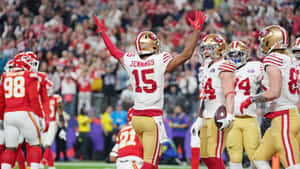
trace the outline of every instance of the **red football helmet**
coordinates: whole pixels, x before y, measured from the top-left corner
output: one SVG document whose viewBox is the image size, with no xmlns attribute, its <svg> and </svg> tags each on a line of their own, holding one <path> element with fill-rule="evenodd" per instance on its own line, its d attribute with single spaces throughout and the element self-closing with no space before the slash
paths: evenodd
<svg viewBox="0 0 300 169">
<path fill-rule="evenodd" d="M 134 108 L 130 108 L 128 111 L 127 115 L 128 123 L 131 123 L 133 114 Z"/>
<path fill-rule="evenodd" d="M 14 64 L 13 66 L 13 70 L 21 71 L 21 70 L 25 71 L 29 71 L 32 70 L 32 67 L 30 63 L 32 62 L 32 60 L 27 54 L 23 53 L 19 53 L 19 54 L 15 56 L 13 60 Z"/>
<path fill-rule="evenodd" d="M 25 53 L 26 54 L 31 58 L 31 62 L 30 63 L 32 67 L 32 71 L 33 71 L 37 72 L 38 70 L 39 64 L 39 60 L 36 54 L 30 51 Z"/>
</svg>

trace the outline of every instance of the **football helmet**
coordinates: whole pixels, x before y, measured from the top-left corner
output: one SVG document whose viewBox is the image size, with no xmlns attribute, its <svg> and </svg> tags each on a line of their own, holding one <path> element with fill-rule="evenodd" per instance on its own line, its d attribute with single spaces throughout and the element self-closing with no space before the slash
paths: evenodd
<svg viewBox="0 0 300 169">
<path fill-rule="evenodd" d="M 232 41 L 229 45 L 228 47 L 227 58 L 228 59 L 233 61 L 236 65 L 238 67 L 247 62 L 248 56 L 247 47 L 243 42 L 239 41 Z"/>
<path fill-rule="evenodd" d="M 37 72 L 38 70 L 39 64 L 39 60 L 37 56 L 34 52 L 29 51 L 29 52 L 24 53 L 26 54 L 31 58 L 31 62 L 30 63 L 32 67 L 32 71 L 33 71 Z"/>
<path fill-rule="evenodd" d="M 221 35 L 215 34 L 209 34 L 204 37 L 200 45 L 199 49 L 199 53 L 202 58 L 204 58 L 204 60 L 210 57 L 212 58 L 212 60 L 222 57 L 226 49 L 226 44 L 225 40 Z"/>
<path fill-rule="evenodd" d="M 130 108 L 127 113 L 127 119 L 129 124 L 131 124 L 133 114 L 134 108 Z"/>
<path fill-rule="evenodd" d="M 288 35 L 286 30 L 282 27 L 278 25 L 271 25 L 273 26 L 268 26 L 263 29 L 259 34 L 260 46 L 261 53 L 263 54 L 260 59 L 263 59 L 264 55 L 266 55 L 272 52 L 272 50 L 277 49 L 287 49 L 288 45 Z"/>
<path fill-rule="evenodd" d="M 152 54 L 161 52 L 160 51 L 160 45 L 159 41 L 157 37 L 153 32 L 149 31 L 144 31 L 140 33 L 139 33 L 136 39 L 136 49 L 138 54 L 141 55 Z"/>
<path fill-rule="evenodd" d="M 28 71 L 32 70 L 32 67 L 30 63 L 31 62 L 31 58 L 26 54 L 24 53 L 20 53 L 16 55 L 13 60 L 13 70 L 18 71 Z"/>
</svg>

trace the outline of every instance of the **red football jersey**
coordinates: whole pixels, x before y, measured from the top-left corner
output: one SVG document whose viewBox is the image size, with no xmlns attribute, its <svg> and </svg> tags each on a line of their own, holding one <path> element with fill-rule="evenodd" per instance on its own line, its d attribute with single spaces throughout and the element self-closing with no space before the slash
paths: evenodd
<svg viewBox="0 0 300 169">
<path fill-rule="evenodd" d="M 40 96 L 41 102 L 43 106 L 43 110 L 45 114 L 44 113 L 43 117 L 49 117 L 51 112 L 49 105 L 49 99 L 47 89 L 47 85 L 48 81 L 47 74 L 41 72 L 37 72 L 39 79 L 38 87 L 38 91 Z"/>
<path fill-rule="evenodd" d="M 143 160 L 143 147 L 137 135 L 132 127 L 133 126 L 127 126 L 120 130 L 120 131 L 117 138 L 118 150 L 118 157 L 132 156 L 136 156 L 142 158 Z"/>
<path fill-rule="evenodd" d="M 23 111 L 28 111 L 33 112 L 40 117 L 43 117 L 43 112 L 39 97 L 38 91 L 36 90 L 38 85 L 38 76 L 35 72 L 27 71 L 22 71 L 18 72 L 8 72 L 3 74 L 1 79 L 2 81 L 0 87 L 0 113 L 3 115 L 4 112 Z"/>
<path fill-rule="evenodd" d="M 56 116 L 58 104 L 59 106 L 62 102 L 62 99 L 60 95 L 52 95 L 49 100 L 49 103 L 51 112 L 49 117 L 50 119 L 50 121 L 56 121 Z"/>
</svg>

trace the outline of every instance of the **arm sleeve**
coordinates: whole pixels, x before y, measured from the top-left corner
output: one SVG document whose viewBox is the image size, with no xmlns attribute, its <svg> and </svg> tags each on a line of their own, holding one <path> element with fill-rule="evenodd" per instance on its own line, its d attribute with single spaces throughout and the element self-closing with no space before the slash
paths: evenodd
<svg viewBox="0 0 300 169">
<path fill-rule="evenodd" d="M 218 68 L 219 72 L 224 72 L 222 71 L 229 72 L 234 72 L 236 69 L 236 67 L 234 63 L 228 60 L 224 61 L 222 61 L 224 62 L 220 64 Z"/>
<path fill-rule="evenodd" d="M 118 60 L 119 62 L 121 58 L 122 58 L 124 54 L 125 53 L 121 51 L 112 43 L 110 39 L 106 33 L 102 33 L 101 35 L 103 39 L 106 46 L 110 52 L 112 56 Z"/>
<path fill-rule="evenodd" d="M 29 88 L 30 93 L 28 93 L 29 98 L 29 102 L 32 109 L 34 113 L 40 117 L 43 117 L 43 112 L 39 97 L 39 95 L 37 89 L 38 83 L 38 79 L 34 79 L 32 80 L 31 80 L 28 86 L 28 90 Z"/>
</svg>

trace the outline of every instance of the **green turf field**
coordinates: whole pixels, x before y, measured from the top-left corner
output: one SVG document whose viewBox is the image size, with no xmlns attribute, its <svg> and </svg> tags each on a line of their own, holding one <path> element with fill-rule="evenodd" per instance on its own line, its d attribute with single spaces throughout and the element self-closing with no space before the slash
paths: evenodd
<svg viewBox="0 0 300 169">
<path fill-rule="evenodd" d="M 102 162 L 57 162 L 55 163 L 56 169 L 116 169 L 115 164 L 109 164 Z M 188 165 L 183 166 L 169 165 L 159 165 L 159 169 L 190 169 L 190 166 Z M 201 169 L 206 169 L 206 167 L 202 165 L 198 168 Z"/>
</svg>

